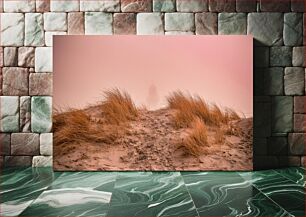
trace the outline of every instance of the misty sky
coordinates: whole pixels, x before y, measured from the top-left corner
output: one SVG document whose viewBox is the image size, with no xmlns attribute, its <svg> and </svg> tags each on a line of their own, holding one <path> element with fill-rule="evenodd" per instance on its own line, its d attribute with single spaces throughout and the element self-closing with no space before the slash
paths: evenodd
<svg viewBox="0 0 306 217">
<path fill-rule="evenodd" d="M 131 95 L 137 106 L 145 105 L 150 109 L 157 109 L 166 105 L 165 97 L 172 91 L 177 90 L 185 91 L 191 94 L 197 94 L 208 101 L 232 108 L 249 116 L 253 114 L 253 69 L 252 56 L 253 38 L 249 36 L 54 36 L 54 99 L 53 97 L 55 107 L 64 107 L 81 108 L 102 100 L 102 92 L 107 89 L 116 87 L 126 91 Z"/>
</svg>

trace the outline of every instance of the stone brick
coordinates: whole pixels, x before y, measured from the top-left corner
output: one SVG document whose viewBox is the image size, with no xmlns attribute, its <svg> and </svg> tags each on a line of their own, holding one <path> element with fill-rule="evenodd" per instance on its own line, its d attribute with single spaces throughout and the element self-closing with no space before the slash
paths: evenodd
<svg viewBox="0 0 306 217">
<path fill-rule="evenodd" d="M 270 57 L 269 47 L 254 47 L 254 63 L 255 67 L 268 67 L 269 65 L 269 59 Z"/>
<path fill-rule="evenodd" d="M 306 115 L 304 114 L 294 114 L 294 132 L 306 132 Z"/>
<path fill-rule="evenodd" d="M 151 12 L 152 10 L 152 0 L 121 0 L 121 11 L 124 12 Z"/>
<path fill-rule="evenodd" d="M 254 103 L 254 123 L 253 121 L 254 127 L 254 137 L 267 137 L 271 135 L 271 103 Z"/>
<path fill-rule="evenodd" d="M 34 156 L 33 159 L 32 163 L 32 167 L 52 167 L 53 163 L 52 156 Z"/>
<path fill-rule="evenodd" d="M 33 67 L 35 66 L 34 62 L 34 58 L 35 50 L 33 47 L 19 47 L 18 50 L 18 66 L 23 67 Z"/>
<path fill-rule="evenodd" d="M 51 133 L 44 133 L 40 134 L 40 153 L 41 155 L 45 155 L 47 156 L 52 155 L 53 147 L 53 134 Z"/>
<path fill-rule="evenodd" d="M 2 85 L 3 81 L 2 68 L 1 66 L 0 68 L 0 96 L 3 95 L 3 86 Z"/>
<path fill-rule="evenodd" d="M 279 159 L 279 167 L 299 167 L 301 164 L 301 160 L 300 162 L 301 158 L 298 156 L 280 156 Z"/>
<path fill-rule="evenodd" d="M 194 16 L 192 13 L 166 13 L 165 16 L 165 30 L 168 31 L 194 31 L 195 27 Z"/>
<path fill-rule="evenodd" d="M 301 13 L 285 13 L 284 18 L 284 44 L 288 46 L 298 46 L 303 44 L 303 14 Z"/>
<path fill-rule="evenodd" d="M 305 7 L 304 9 L 305 4 L 304 0 L 291 0 L 291 11 L 294 12 L 305 12 Z"/>
<path fill-rule="evenodd" d="M 111 35 L 112 33 L 112 14 L 108 13 L 100 12 L 85 12 L 85 34 L 100 35 L 98 34 L 107 35 Z"/>
<path fill-rule="evenodd" d="M 302 113 L 302 114 L 306 113 L 305 102 L 306 104 L 306 97 L 304 96 L 294 96 L 294 113 Z"/>
<path fill-rule="evenodd" d="M 164 33 L 166 34 L 164 35 L 193 35 L 196 33 L 188 31 L 187 32 L 183 31 L 169 31 Z"/>
<path fill-rule="evenodd" d="M 4 67 L 3 70 L 3 94 L 6 95 L 11 96 L 15 96 L 28 95 L 28 86 L 29 88 L 28 79 L 28 69 L 24 68 L 16 67 Z"/>
<path fill-rule="evenodd" d="M 52 72 L 53 70 L 53 65 L 52 48 L 50 47 L 39 47 L 35 49 L 35 72 Z"/>
<path fill-rule="evenodd" d="M 44 44 L 44 38 L 43 19 L 43 15 L 40 13 L 26 13 L 25 16 L 25 46 L 43 46 Z"/>
<path fill-rule="evenodd" d="M 11 138 L 11 151 L 12 155 L 38 155 L 39 153 L 39 134 L 29 133 L 12 133 Z"/>
<path fill-rule="evenodd" d="M 245 35 L 247 31 L 247 17 L 245 13 L 219 13 L 218 18 L 218 33 L 221 35 Z"/>
<path fill-rule="evenodd" d="M 288 137 L 289 149 L 289 154 L 292 155 L 305 155 L 304 147 L 305 145 L 305 134 L 303 133 L 289 133 Z"/>
<path fill-rule="evenodd" d="M 209 0 L 209 11 L 214 12 L 235 12 L 235 1 L 231 0 Z"/>
<path fill-rule="evenodd" d="M 288 153 L 288 144 L 287 137 L 283 136 L 285 137 L 270 137 L 268 140 L 268 154 L 271 155 L 287 155 Z"/>
<path fill-rule="evenodd" d="M 6 133 L 0 133 L 0 154 L 1 156 L 6 155 L 10 155 L 10 138 L 11 138 L 10 134 Z"/>
<path fill-rule="evenodd" d="M 256 156 L 263 156 L 267 155 L 268 151 L 268 149 L 267 138 L 262 138 L 254 137 L 253 140 L 253 155 Z"/>
<path fill-rule="evenodd" d="M 41 97 L 36 96 L 31 98 L 31 130 L 32 132 L 41 133 L 47 133 L 51 131 L 52 127 L 52 98 L 47 96 Z"/>
<path fill-rule="evenodd" d="M 236 11 L 239 12 L 256 12 L 256 0 L 236 0 Z"/>
<path fill-rule="evenodd" d="M 174 12 L 175 10 L 175 0 L 153 0 L 153 11 L 156 12 Z"/>
<path fill-rule="evenodd" d="M 114 30 L 114 34 L 123 35 L 127 35 L 136 34 L 136 14 L 132 13 L 115 13 L 114 16 L 114 21 L 113 26 Z"/>
<path fill-rule="evenodd" d="M 68 33 L 64 32 L 45 32 L 45 42 L 46 46 L 51 46 L 52 48 L 53 44 L 53 36 L 56 35 L 65 35 Z"/>
<path fill-rule="evenodd" d="M 304 48 L 306 47 L 293 47 L 292 61 L 292 65 L 295 66 L 301 66 L 305 67 L 306 66 L 305 63 L 306 56 L 305 54 L 305 50 Z"/>
<path fill-rule="evenodd" d="M 283 14 L 281 13 L 249 13 L 248 16 L 247 34 L 252 34 L 255 40 L 255 45 L 264 45 L 269 46 L 282 45 L 283 43 Z"/>
<path fill-rule="evenodd" d="M 218 17 L 217 13 L 209 13 L 203 12 L 205 13 L 196 13 L 195 16 L 195 20 L 196 34 L 199 35 L 214 35 L 218 34 L 218 25 L 217 23 Z"/>
<path fill-rule="evenodd" d="M 286 12 L 290 11 L 290 0 L 281 0 L 276 2 L 273 0 L 260 0 L 260 10 L 263 12 Z"/>
<path fill-rule="evenodd" d="M 36 0 L 36 11 L 39 12 L 49 12 L 50 10 L 50 0 Z"/>
<path fill-rule="evenodd" d="M 272 101 L 272 124 L 273 122 L 272 128 L 272 132 L 275 133 L 284 133 L 291 132 L 293 128 L 293 97 L 287 96 L 275 96 Z"/>
<path fill-rule="evenodd" d="M 51 0 L 50 3 L 50 7 L 51 11 L 58 12 L 66 12 L 79 11 L 80 6 L 79 4 L 79 0 L 71 0 L 67 1 L 57 0 Z"/>
<path fill-rule="evenodd" d="M 160 13 L 138 13 L 137 16 L 137 34 L 140 35 L 162 35 L 164 34 L 163 19 L 163 15 Z"/>
<path fill-rule="evenodd" d="M 270 68 L 267 68 L 264 73 L 264 76 L 265 94 L 270 95 L 283 95 L 284 93 L 284 69 L 281 67 L 274 67 Z"/>
<path fill-rule="evenodd" d="M 301 167 L 302 165 L 305 169 L 306 164 L 306 160 L 305 156 L 302 156 L 301 159 Z"/>
<path fill-rule="evenodd" d="M 81 0 L 80 3 L 80 11 L 86 11 L 95 12 L 93 11 L 102 12 L 120 12 L 120 0 L 97 0 L 91 1 L 85 0 Z"/>
<path fill-rule="evenodd" d="M 27 96 L 23 96 L 21 97 L 20 98 L 20 131 L 23 132 L 30 132 L 30 128 L 31 114 L 31 97 Z"/>
<path fill-rule="evenodd" d="M 286 67 L 285 70 L 284 82 L 285 90 L 285 94 L 288 95 L 304 95 L 305 91 L 304 76 L 305 78 L 304 68 L 298 67 Z"/>
<path fill-rule="evenodd" d="M 32 165 L 32 157 L 30 156 L 5 156 L 4 161 L 4 166 L 7 167 L 28 167 Z"/>
<path fill-rule="evenodd" d="M 44 96 L 51 96 L 53 92 L 52 83 L 53 78 L 52 73 L 31 73 L 29 77 L 29 95 Z"/>
<path fill-rule="evenodd" d="M 1 96 L 0 99 L 0 122 L 0 131 L 3 132 L 18 132 L 19 130 L 19 98 L 16 96 Z"/>
<path fill-rule="evenodd" d="M 24 1 L 16 0 L 4 0 L 3 3 L 4 12 L 34 12 L 35 10 L 35 0 L 22 0 Z"/>
<path fill-rule="evenodd" d="M 279 166 L 279 162 L 277 157 L 275 156 L 254 156 L 253 159 L 253 166 L 254 170 L 270 169 L 274 169 L 278 167 Z"/>
<path fill-rule="evenodd" d="M 46 12 L 48 13 L 44 13 L 44 27 L 45 31 L 67 31 L 67 14 L 65 13 L 60 13 Z"/>
<path fill-rule="evenodd" d="M 0 46 L 0 67 L 3 67 L 3 47 Z"/>
<path fill-rule="evenodd" d="M 208 4 L 207 0 L 176 0 L 176 7 L 178 12 L 206 12 L 208 9 Z"/>
<path fill-rule="evenodd" d="M 81 35 L 85 33 L 84 20 L 84 14 L 81 12 L 71 12 L 73 13 L 68 13 L 68 34 L 71 35 Z"/>
<path fill-rule="evenodd" d="M 4 46 L 23 46 L 24 44 L 24 15 L 21 13 L 2 13 L 0 14 L 1 26 L 0 24 L 1 30 L 1 45 Z"/>
<path fill-rule="evenodd" d="M 271 47 L 270 52 L 270 65 L 273 66 L 291 66 L 292 62 L 292 49 L 291 47 L 283 46 L 277 47 L 279 46 L 274 46 L 276 47 Z"/>
<path fill-rule="evenodd" d="M 4 50 L 4 66 L 17 66 L 18 57 L 17 48 L 15 47 L 5 47 Z"/>
</svg>

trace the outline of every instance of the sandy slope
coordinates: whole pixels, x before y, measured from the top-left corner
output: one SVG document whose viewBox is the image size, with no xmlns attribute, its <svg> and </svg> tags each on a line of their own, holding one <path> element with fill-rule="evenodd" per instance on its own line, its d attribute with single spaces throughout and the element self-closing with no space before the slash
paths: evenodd
<svg viewBox="0 0 306 217">
<path fill-rule="evenodd" d="M 128 132 L 124 137 L 119 139 L 113 144 L 89 144 L 91 143 L 78 144 L 54 145 L 54 168 L 57 170 L 252 170 L 252 119 L 243 119 L 235 124 L 241 128 L 242 132 L 242 136 L 226 136 L 226 142 L 223 144 L 215 144 L 214 135 L 215 133 L 213 127 L 208 127 L 209 141 L 210 146 L 205 148 L 203 153 L 198 157 L 187 155 L 184 149 L 177 145 L 188 133 L 188 129 L 175 129 L 171 123 L 171 119 L 175 111 L 167 109 L 163 109 L 155 111 L 150 111 L 142 110 L 137 120 L 130 123 Z M 93 108 L 86 111 L 92 116 L 93 120 L 98 119 L 99 113 Z"/>
</svg>

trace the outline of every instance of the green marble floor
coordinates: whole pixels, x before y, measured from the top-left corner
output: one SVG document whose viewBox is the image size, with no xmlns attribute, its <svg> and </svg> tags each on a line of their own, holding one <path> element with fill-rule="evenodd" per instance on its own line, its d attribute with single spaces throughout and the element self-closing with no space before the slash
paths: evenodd
<svg viewBox="0 0 306 217">
<path fill-rule="evenodd" d="M 51 168 L 42 168 L 6 169 L 1 172 L 0 203 L 0 216 L 305 216 L 305 169 L 296 167 L 286 169 L 251 172 L 53 172 Z"/>
</svg>

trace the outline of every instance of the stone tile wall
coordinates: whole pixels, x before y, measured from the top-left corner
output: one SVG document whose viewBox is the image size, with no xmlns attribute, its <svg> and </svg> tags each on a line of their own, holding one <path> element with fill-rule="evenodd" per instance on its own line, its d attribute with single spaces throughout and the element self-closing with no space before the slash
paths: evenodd
<svg viewBox="0 0 306 217">
<path fill-rule="evenodd" d="M 303 0 L 156 0 L 0 0 L 1 23 L 0 50 L 0 164 L 7 166 L 41 166 L 52 165 L 52 35 L 76 34 L 101 35 L 123 34 L 154 35 L 241 35 L 250 34 L 254 36 L 254 165 L 256 169 L 286 166 L 299 166 L 303 164 L 306 129 L 305 124 L 305 37 L 305 13 Z"/>
</svg>

